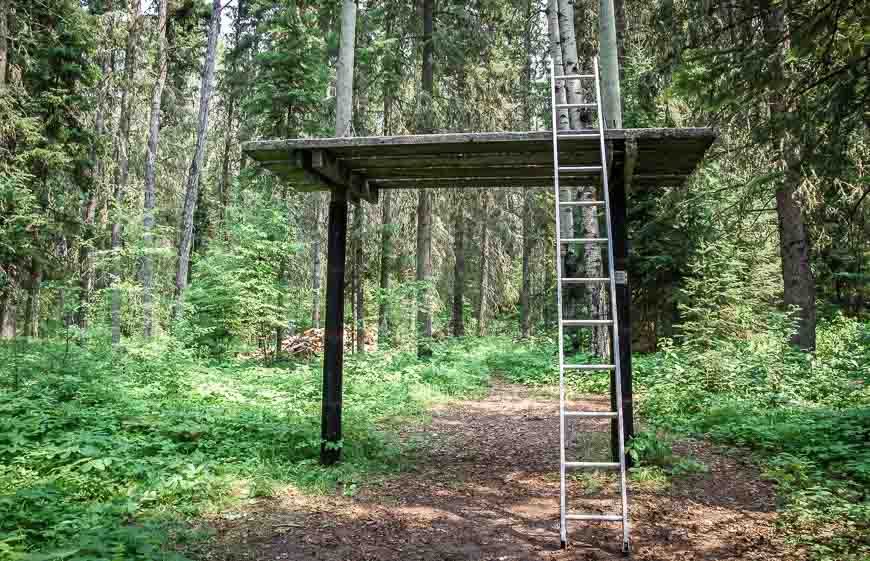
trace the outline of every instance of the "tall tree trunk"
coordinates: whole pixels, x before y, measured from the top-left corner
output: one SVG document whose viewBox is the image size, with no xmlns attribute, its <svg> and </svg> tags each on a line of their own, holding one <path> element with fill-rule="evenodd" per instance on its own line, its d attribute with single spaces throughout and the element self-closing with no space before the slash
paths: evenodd
<svg viewBox="0 0 870 561">
<path fill-rule="evenodd" d="M 105 115 L 108 98 L 107 94 L 110 65 L 114 66 L 114 58 L 105 53 L 101 61 L 102 80 L 99 85 L 95 116 L 95 140 L 90 147 L 90 159 L 94 167 L 90 169 L 85 179 L 87 183 L 84 190 L 85 202 L 82 211 L 82 238 L 79 250 L 79 307 L 77 317 L 77 323 L 80 329 L 87 330 L 89 310 L 94 284 L 93 246 L 96 235 L 94 225 L 98 196 L 97 186 L 103 175 L 103 155 L 98 152 L 98 144 L 105 134 Z M 108 35 L 112 37 L 114 25 L 114 18 L 111 18 L 108 26 Z M 112 11 L 112 2 L 108 1 L 105 7 L 107 11 Z"/>
<path fill-rule="evenodd" d="M 217 43 L 220 28 L 222 4 L 223 0 L 213 0 L 212 12 L 209 22 L 207 47 L 201 81 L 198 121 L 195 150 L 188 174 L 185 199 L 180 230 L 181 234 L 178 251 L 178 257 L 175 284 L 175 296 L 174 319 L 180 319 L 182 312 L 184 292 L 187 285 L 194 223 L 200 178 L 205 152 L 208 134 L 209 105 L 212 91 L 215 68 Z"/>
<path fill-rule="evenodd" d="M 770 114 L 784 175 L 775 195 L 777 211 L 784 290 L 784 306 L 788 309 L 796 308 L 797 329 L 790 342 L 805 350 L 814 350 L 816 345 L 816 324 L 815 281 L 810 264 L 809 241 L 803 213 L 798 198 L 798 191 L 801 180 L 801 144 L 786 124 L 787 115 L 795 108 L 789 106 L 782 93 L 774 92 L 769 101 Z M 786 37 L 787 31 L 783 6 L 762 2 L 765 40 L 773 51 L 771 75 L 773 83 L 782 82 L 785 72 L 785 58 L 791 43 Z"/>
<path fill-rule="evenodd" d="M 452 331 L 454 336 L 460 337 L 465 335 L 464 322 L 464 300 L 465 278 L 465 223 L 464 209 L 465 197 L 460 193 L 456 193 L 454 204 L 454 244 L 453 248 L 454 258 L 454 268 L 452 314 Z"/>
<path fill-rule="evenodd" d="M 167 51 L 166 36 L 167 14 L 167 0 L 159 0 L 157 64 L 155 68 L 157 76 L 152 93 L 149 124 L 149 132 L 145 162 L 145 185 L 143 231 L 144 248 L 142 272 L 143 282 L 143 330 L 145 337 L 151 337 L 153 333 L 153 306 L 152 295 L 153 273 L 152 252 L 154 247 L 153 232 L 155 222 L 154 211 L 156 203 L 156 159 L 159 141 L 160 123 L 160 110 L 163 91 L 167 75 Z"/>
<path fill-rule="evenodd" d="M 420 287 L 420 294 L 418 300 L 417 325 L 417 346 L 418 356 L 427 356 L 431 354 L 430 340 L 432 336 L 431 286 L 432 266 L 432 193 L 425 190 L 418 190 L 417 221 L 417 239 L 416 254 L 417 260 L 416 279 Z M 417 127 L 419 132 L 431 132 L 433 121 L 432 103 L 434 94 L 434 46 L 433 42 L 434 22 L 434 0 L 423 0 L 423 59 L 421 79 L 421 105 Z"/>
<path fill-rule="evenodd" d="M 618 67 L 618 73 L 620 84 L 624 79 L 625 51 L 626 25 L 624 0 L 613 0 L 613 4 L 615 20 L 615 28 L 617 49 Z M 724 1 L 721 5 L 725 5 Z"/>
<path fill-rule="evenodd" d="M 32 257 L 27 288 L 27 299 L 25 308 L 24 329 L 25 337 L 38 338 L 39 332 L 40 291 L 43 273 L 42 270 L 42 265 L 39 259 Z"/>
<path fill-rule="evenodd" d="M 548 26 L 550 41 L 550 55 L 553 62 L 554 72 L 558 75 L 564 72 L 559 25 L 559 17 L 558 0 L 549 0 L 547 10 Z M 558 115 L 557 122 L 559 130 L 565 130 L 571 127 L 567 109 L 558 109 Z M 562 104 L 567 102 L 565 87 L 562 81 L 556 81 L 555 86 L 556 104 Z"/>
<path fill-rule="evenodd" d="M 8 54 L 8 42 L 7 38 L 8 32 L 8 6 L 9 0 L 0 0 L 0 91 L 5 87 L 6 81 Z"/>
<path fill-rule="evenodd" d="M 311 317 L 312 325 L 315 329 L 320 327 L 321 311 L 321 286 L 322 268 L 320 234 L 320 225 L 322 217 L 322 197 L 321 193 L 312 193 L 312 199 L 311 246 L 312 259 L 311 264 L 312 292 L 312 310 Z"/>
<path fill-rule="evenodd" d="M 17 317 L 17 296 L 16 292 L 18 281 L 18 273 L 16 267 L 12 266 L 6 269 L 6 283 L 0 291 L 0 339 L 12 339 L 16 337 Z"/>
<path fill-rule="evenodd" d="M 522 283 L 520 297 L 520 325 L 521 337 L 525 339 L 529 338 L 531 334 L 531 270 L 532 234 L 532 199 L 528 188 L 524 188 L 522 201 L 523 205 L 522 220 L 523 235 L 522 244 Z"/>
<path fill-rule="evenodd" d="M 600 0 L 599 24 L 600 48 L 600 63 L 602 105 L 606 128 L 622 128 L 621 94 L 620 87 L 620 53 L 619 38 L 617 34 L 616 17 L 614 6 L 614 0 Z"/>
<path fill-rule="evenodd" d="M 529 188 L 522 188 L 522 277 L 520 297 L 520 327 L 521 337 L 525 339 L 530 336 L 531 314 L 531 262 L 532 240 L 532 200 Z M 527 0 L 526 7 L 526 26 L 524 38 L 524 46 L 526 61 L 523 78 L 524 83 L 523 94 L 523 101 L 524 123 L 526 130 L 532 130 L 531 85 L 532 81 L 532 21 L 533 13 L 531 0 Z"/>
<path fill-rule="evenodd" d="M 389 305 L 390 274 L 393 248 L 392 243 L 391 204 L 392 195 L 390 190 L 384 190 L 381 196 L 382 200 L 382 216 L 380 270 L 380 297 L 378 315 L 378 347 L 380 348 L 390 342 L 391 336 L 390 332 Z"/>
<path fill-rule="evenodd" d="M 558 0 L 558 23 L 560 42 L 560 46 L 562 53 L 562 70 L 564 75 L 570 75 L 581 74 L 581 68 L 578 63 L 577 44 L 574 22 L 574 0 Z M 573 129 L 586 128 L 592 125 L 587 112 L 578 108 L 573 108 L 568 111 L 570 126 Z M 568 103 L 583 103 L 582 85 L 580 80 L 569 80 L 564 86 Z"/>
<path fill-rule="evenodd" d="M 341 15 L 341 39 L 336 81 L 336 120 L 335 133 L 337 137 L 350 136 L 352 121 L 352 106 L 355 48 L 356 10 L 356 4 L 354 0 L 343 0 Z"/>
<path fill-rule="evenodd" d="M 129 159 L 128 155 L 136 54 L 139 34 L 141 0 L 130 0 L 129 9 L 130 20 L 124 58 L 124 77 L 121 94 L 116 152 L 117 167 L 114 180 L 114 198 L 113 221 L 111 231 L 111 248 L 113 260 L 111 286 L 111 334 L 113 344 L 119 344 L 121 335 L 120 323 L 121 311 L 121 291 L 119 287 L 121 276 L 120 254 L 122 239 L 121 207 L 129 175 Z"/>
<path fill-rule="evenodd" d="M 364 230 L 364 209 L 362 205 L 357 205 L 354 210 L 354 263 L 353 267 L 354 283 L 354 309 L 356 317 L 355 325 L 356 337 L 356 352 L 365 353 L 365 325 L 364 286 L 364 254 L 363 250 Z"/>
<path fill-rule="evenodd" d="M 480 338 L 486 334 L 487 302 L 487 297 L 489 289 L 488 269 L 489 229 L 489 200 L 490 196 L 488 192 L 484 192 L 482 198 L 480 256 L 480 271 L 478 291 L 478 303 L 476 312 L 477 334 Z"/>
</svg>

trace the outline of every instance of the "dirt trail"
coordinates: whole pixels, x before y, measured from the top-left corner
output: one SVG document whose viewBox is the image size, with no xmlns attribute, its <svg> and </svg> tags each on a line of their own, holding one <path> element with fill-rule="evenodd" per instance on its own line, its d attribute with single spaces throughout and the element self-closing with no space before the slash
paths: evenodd
<svg viewBox="0 0 870 561">
<path fill-rule="evenodd" d="M 558 531 L 558 405 L 553 399 L 538 397 L 526 387 L 497 384 L 484 400 L 457 402 L 433 412 L 433 422 L 422 430 L 427 443 L 415 459 L 416 468 L 380 484 L 363 486 L 354 497 L 314 497 L 287 492 L 212 523 L 217 535 L 204 559 L 216 560 L 441 561 L 454 560 L 549 561 L 622 559 L 619 524 L 569 522 L 570 549 L 560 551 Z M 800 557 L 783 546 L 775 531 L 774 493 L 753 468 L 700 442 L 677 445 L 676 452 L 698 459 L 710 467 L 709 473 L 675 478 L 664 486 L 641 481 L 630 483 L 633 560 L 794 560 Z M 578 476 L 571 480 L 569 494 L 577 511 L 610 512 L 612 501 L 597 499 L 602 494 L 616 494 L 606 478 Z M 577 419 L 569 440 L 580 441 L 573 452 L 607 449 L 607 421 Z M 576 400 L 571 407 L 607 410 L 606 400 Z"/>
</svg>

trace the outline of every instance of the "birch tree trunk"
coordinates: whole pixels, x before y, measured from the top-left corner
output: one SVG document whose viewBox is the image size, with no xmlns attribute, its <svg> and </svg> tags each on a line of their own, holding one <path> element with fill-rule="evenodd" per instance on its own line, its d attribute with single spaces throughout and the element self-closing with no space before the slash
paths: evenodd
<svg viewBox="0 0 870 561">
<path fill-rule="evenodd" d="M 417 239 L 416 254 L 417 258 L 416 277 L 420 291 L 417 316 L 417 346 L 418 356 L 428 356 L 432 353 L 429 343 L 432 336 L 431 290 L 430 286 L 432 275 L 432 195 L 429 191 L 420 189 L 418 193 L 417 218 Z M 433 42 L 434 20 L 433 8 L 434 0 L 423 0 L 423 62 L 421 78 L 421 111 L 418 123 L 418 132 L 430 132 L 433 118 L 432 103 L 434 92 L 434 46 Z"/>
<path fill-rule="evenodd" d="M 187 178 L 186 192 L 180 228 L 180 236 L 175 284 L 175 304 L 173 314 L 175 320 L 180 320 L 182 312 L 184 293 L 188 280 L 191 246 L 193 241 L 194 219 L 198 197 L 199 182 L 205 154 L 208 132 L 209 105 L 212 92 L 216 60 L 216 51 L 221 19 L 222 0 L 213 0 L 212 13 L 209 22 L 207 46 L 201 80 L 198 120 L 195 150 Z"/>
<path fill-rule="evenodd" d="M 577 44 L 574 22 L 574 0 L 558 0 L 558 21 L 560 44 L 562 55 L 562 70 L 564 75 L 570 75 L 581 74 L 581 69 L 578 63 Z M 591 121 L 588 117 L 588 112 L 583 111 L 579 108 L 572 108 L 568 110 L 570 126 L 572 129 L 587 128 L 591 126 Z M 568 103 L 583 103 L 583 96 L 581 89 L 583 85 L 580 80 L 570 80 L 564 86 Z"/>
<path fill-rule="evenodd" d="M 488 268 L 489 226 L 489 200 L 490 196 L 488 192 L 484 192 L 482 199 L 481 228 L 480 255 L 480 272 L 478 292 L 478 302 L 476 318 L 477 324 L 477 334 L 480 338 L 486 334 L 487 302 L 487 296 L 489 289 Z"/>
<path fill-rule="evenodd" d="M 120 254 L 122 239 L 121 207 L 129 175 L 129 142 L 136 54 L 139 35 L 141 0 L 129 0 L 129 16 L 130 20 L 124 58 L 124 78 L 122 83 L 115 157 L 117 168 L 115 173 L 113 199 L 114 199 L 113 220 L 111 231 L 111 249 L 113 261 L 111 277 L 111 336 L 113 344 L 118 344 L 120 340 L 121 293 L 119 285 L 121 279 Z"/>
<path fill-rule="evenodd" d="M 155 69 L 157 74 L 151 101 L 149 125 L 149 133 L 146 152 L 144 177 L 145 185 L 143 231 L 144 248 L 142 272 L 143 282 L 143 330 L 145 337 L 150 338 L 153 334 L 153 298 L 152 294 L 153 274 L 152 252 L 154 247 L 153 232 L 155 222 L 154 211 L 156 203 L 156 159 L 159 141 L 160 125 L 160 109 L 163 91 L 167 75 L 167 51 L 166 36 L 167 14 L 167 0 L 159 0 L 157 61 Z"/>
<path fill-rule="evenodd" d="M 548 28 L 550 40 L 550 55 L 553 62 L 554 72 L 558 75 L 564 71 L 560 34 L 558 0 L 549 0 L 547 10 Z M 559 130 L 566 130 L 571 127 L 567 109 L 559 109 L 557 120 Z M 567 99 L 563 81 L 557 81 L 555 85 L 556 104 L 560 104 L 567 103 Z"/>
</svg>

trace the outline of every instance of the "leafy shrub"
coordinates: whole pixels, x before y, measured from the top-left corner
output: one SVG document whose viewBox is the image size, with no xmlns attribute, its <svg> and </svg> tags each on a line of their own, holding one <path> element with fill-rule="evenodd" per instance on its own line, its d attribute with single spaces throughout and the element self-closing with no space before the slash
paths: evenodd
<svg viewBox="0 0 870 561">
<path fill-rule="evenodd" d="M 431 361 L 423 364 L 407 353 L 352 355 L 346 357 L 343 462 L 335 468 L 318 467 L 321 371 L 319 361 L 280 368 L 241 362 L 205 363 L 177 339 L 165 338 L 113 350 L 95 345 L 85 348 L 46 341 L 25 346 L 0 345 L 0 378 L 0 536 L 0 559 L 143 560 L 180 558 L 163 545 L 179 538 L 179 520 L 225 503 L 230 495 L 253 497 L 272 494 L 276 485 L 294 483 L 317 492 L 340 487 L 349 494 L 368 471 L 401 468 L 401 446 L 390 426 L 396 419 L 420 418 L 427 402 L 452 396 L 479 394 L 488 378 L 487 356 L 504 350 L 508 340 L 464 340 L 437 344 Z M 28 365 L 14 390 L 9 368 Z"/>
</svg>

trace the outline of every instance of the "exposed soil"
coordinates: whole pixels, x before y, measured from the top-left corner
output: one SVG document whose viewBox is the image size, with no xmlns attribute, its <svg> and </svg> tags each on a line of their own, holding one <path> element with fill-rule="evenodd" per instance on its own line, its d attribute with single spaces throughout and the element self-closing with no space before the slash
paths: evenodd
<svg viewBox="0 0 870 561">
<path fill-rule="evenodd" d="M 569 550 L 559 549 L 558 422 L 557 401 L 521 386 L 497 384 L 485 400 L 457 402 L 433 411 L 433 422 L 407 437 L 424 436 L 424 444 L 413 460 L 414 469 L 382 482 L 361 487 L 354 496 L 309 496 L 289 490 L 208 522 L 217 534 L 202 558 L 216 561 L 245 560 L 409 561 L 414 560 L 543 560 L 550 561 L 623 559 L 620 524 L 569 522 Z M 709 472 L 672 478 L 669 482 L 631 481 L 630 486 L 632 558 L 642 560 L 797 560 L 800 555 L 784 546 L 775 529 L 774 492 L 753 467 L 702 442 L 683 442 L 674 447 L 677 453 L 704 462 Z M 591 475 L 572 476 L 569 486 L 569 509 L 581 512 L 614 512 L 616 493 L 613 476 Z M 575 443 L 568 454 L 606 461 L 609 420 L 571 419 L 568 439 Z M 572 402 L 576 410 L 608 409 L 605 399 L 589 398 Z"/>
</svg>

